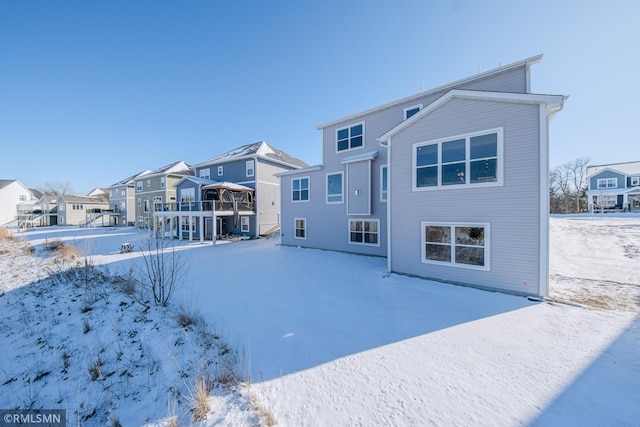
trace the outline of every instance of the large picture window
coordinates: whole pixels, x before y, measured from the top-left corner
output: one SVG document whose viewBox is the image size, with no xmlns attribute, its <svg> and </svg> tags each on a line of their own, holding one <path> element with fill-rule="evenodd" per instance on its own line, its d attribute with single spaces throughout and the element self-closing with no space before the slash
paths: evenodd
<svg viewBox="0 0 640 427">
<path fill-rule="evenodd" d="M 350 219 L 349 222 L 349 244 L 355 244 L 379 246 L 379 220 L 372 220 Z"/>
<path fill-rule="evenodd" d="M 296 178 L 292 179 L 292 201 L 296 202 L 309 201 L 309 180 L 308 176 L 303 178 Z"/>
<path fill-rule="evenodd" d="M 617 188 L 618 182 L 617 178 L 606 178 L 602 179 L 598 179 L 597 182 L 597 187 L 598 189 Z"/>
<path fill-rule="evenodd" d="M 364 123 L 361 123 L 343 128 L 337 130 L 337 151 L 343 151 L 361 147 L 364 145 Z"/>
<path fill-rule="evenodd" d="M 446 264 L 461 267 L 489 270 L 489 224 L 449 224 L 421 222 L 422 242 L 422 262 L 427 263 Z"/>
<path fill-rule="evenodd" d="M 414 173 L 413 184 L 413 190 L 425 190 L 446 187 L 485 185 L 502 185 L 502 129 L 491 130 L 423 143 L 414 144 L 413 157 L 413 169 Z"/>
<path fill-rule="evenodd" d="M 326 203 L 343 203 L 343 173 L 342 172 L 338 173 L 332 174 L 327 174 L 327 192 Z"/>
</svg>

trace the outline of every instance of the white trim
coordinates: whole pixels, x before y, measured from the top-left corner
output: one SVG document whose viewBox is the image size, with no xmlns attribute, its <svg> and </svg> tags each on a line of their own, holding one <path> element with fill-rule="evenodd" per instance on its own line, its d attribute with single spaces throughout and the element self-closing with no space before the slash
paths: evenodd
<svg viewBox="0 0 640 427">
<path fill-rule="evenodd" d="M 392 150 L 392 140 L 390 136 L 387 141 L 386 150 L 387 148 L 387 177 L 388 181 L 387 183 L 388 197 L 386 209 L 387 213 L 387 217 L 386 220 L 387 224 L 386 228 L 387 249 L 387 271 L 389 274 L 392 270 L 392 232 L 391 227 L 392 221 L 391 208 L 392 204 L 390 200 L 391 192 L 391 178 Z"/>
<path fill-rule="evenodd" d="M 245 233 L 249 233 L 250 231 L 250 217 L 248 216 L 240 216 L 240 228 L 241 232 Z M 245 224 L 246 226 L 246 231 L 245 228 Z"/>
<path fill-rule="evenodd" d="M 291 203 L 306 203 L 310 202 L 310 192 L 311 194 L 310 187 L 311 187 L 310 180 L 310 176 L 303 176 L 301 177 L 291 178 L 290 187 L 290 199 Z M 293 197 L 293 191 L 294 193 L 293 185 L 293 181 L 296 180 L 301 180 L 303 179 L 307 179 L 307 186 L 308 184 L 307 190 L 308 194 L 306 195 L 308 196 L 306 200 L 294 200 Z"/>
<path fill-rule="evenodd" d="M 356 162 L 369 160 L 373 160 L 377 157 L 378 153 L 378 151 L 372 151 L 370 152 L 362 153 L 345 157 L 341 160 L 341 164 L 347 164 Z"/>
<path fill-rule="evenodd" d="M 307 239 L 307 219 L 298 217 L 299 218 L 294 218 L 294 230 L 293 235 L 294 239 L 305 240 Z M 304 230 L 304 237 L 298 237 L 296 234 L 297 229 L 298 231 L 297 225 L 297 221 L 299 220 L 304 221 L 304 227 L 301 229 Z"/>
<path fill-rule="evenodd" d="M 634 176 L 630 177 L 630 186 L 639 186 L 640 184 L 640 176 Z"/>
<path fill-rule="evenodd" d="M 347 238 L 347 243 L 351 245 L 367 246 L 374 247 L 380 247 L 381 236 L 380 223 L 380 218 L 349 218 L 347 223 L 348 227 L 347 229 L 348 233 Z M 364 222 L 373 222 L 377 223 L 377 243 L 373 244 L 374 243 L 365 243 L 363 237 L 363 242 L 355 242 L 351 241 L 351 223 L 357 221 L 363 223 L 363 228 L 362 232 L 364 237 Z"/>
<path fill-rule="evenodd" d="M 498 128 L 490 129 L 436 139 L 423 142 L 413 143 L 412 148 L 412 192 L 427 191 L 438 191 L 451 190 L 463 188 L 475 188 L 504 186 L 504 129 L 500 127 Z M 470 159 L 470 139 L 477 136 L 487 135 L 497 133 L 497 170 L 496 181 L 481 183 L 474 183 L 470 182 L 470 164 L 478 159 Z M 459 139 L 465 139 L 465 184 L 442 185 L 442 154 L 441 143 Z M 417 157 L 416 152 L 418 147 L 432 145 L 438 144 L 437 162 L 435 166 L 437 169 L 437 182 L 436 186 L 420 187 L 416 186 L 417 170 Z"/>
<path fill-rule="evenodd" d="M 372 189 L 371 176 L 372 161 L 368 160 L 369 164 L 367 168 L 367 172 L 368 176 L 367 181 L 367 191 L 368 195 L 367 200 L 367 210 L 364 212 L 350 212 L 350 203 L 351 195 L 349 192 L 349 187 L 348 183 L 350 174 L 350 166 L 352 162 L 346 164 L 345 194 L 346 200 L 346 212 L 347 216 L 356 215 L 371 215 L 371 199 L 372 195 L 371 193 Z"/>
<path fill-rule="evenodd" d="M 439 266 L 468 269 L 483 271 L 491 271 L 490 240 L 490 223 L 478 222 L 444 222 L 420 221 L 421 260 L 421 264 L 441 265 Z M 484 244 L 482 247 L 484 250 L 484 266 L 479 266 L 455 262 L 455 227 L 479 227 L 484 228 Z M 451 262 L 429 260 L 426 259 L 426 235 L 424 231 L 426 226 L 451 227 L 451 241 L 449 244 L 451 248 Z"/>
<path fill-rule="evenodd" d="M 217 176 L 223 176 L 224 174 L 224 165 L 218 165 L 217 168 Z"/>
<path fill-rule="evenodd" d="M 256 164 L 255 159 L 249 159 L 251 160 L 246 160 L 245 165 L 245 171 L 246 177 L 254 177 L 255 175 L 255 168 Z M 251 169 L 251 175 L 249 172 Z M 251 165 L 251 168 L 248 166 Z"/>
<path fill-rule="evenodd" d="M 528 66 L 539 63 L 544 55 L 540 54 L 535 56 L 503 66 L 449 83 L 415 94 L 366 110 L 355 114 L 320 125 L 315 128 L 319 130 L 331 126 L 337 125 L 343 122 L 353 121 L 363 116 L 382 110 L 386 109 L 415 100 L 441 92 L 453 87 L 459 87 L 468 83 L 486 78 L 486 77 L 523 66 Z"/>
<path fill-rule="evenodd" d="M 317 166 L 312 166 L 307 168 L 301 169 L 290 170 L 277 173 L 272 176 L 279 177 L 291 175 L 302 174 L 304 173 L 318 171 L 323 169 L 323 165 L 315 165 Z"/>
<path fill-rule="evenodd" d="M 325 174 L 325 203 L 328 204 L 344 204 L 345 194 L 345 182 L 344 171 L 339 171 L 337 172 L 333 172 Z M 340 201 L 329 201 L 329 196 L 328 189 L 329 191 L 328 178 L 329 176 L 333 176 L 336 175 L 341 175 L 341 184 Z M 332 196 L 336 198 L 337 194 L 334 194 Z"/>
<path fill-rule="evenodd" d="M 380 186 L 379 201 L 382 203 L 387 203 L 388 201 L 389 185 L 389 170 L 387 164 L 382 164 L 384 165 L 380 165 L 380 175 L 379 173 L 380 181 Z M 383 169 L 387 168 L 385 169 L 387 169 L 387 199 L 383 198 L 383 192 L 384 194 L 383 185 L 384 182 L 383 177 Z"/>
<path fill-rule="evenodd" d="M 618 177 L 610 177 L 608 178 L 597 178 L 596 183 L 596 188 L 597 190 L 610 189 L 617 189 L 618 187 Z M 614 181 L 615 179 L 615 185 L 613 186 L 609 186 L 608 183 Z M 601 181 L 603 183 L 607 183 L 606 185 L 601 187 L 600 185 Z"/>
<path fill-rule="evenodd" d="M 336 128 L 334 133 L 335 137 L 334 142 L 334 146 L 335 154 L 341 154 L 353 151 L 364 149 L 366 145 L 365 135 L 366 129 L 364 120 L 359 122 L 351 123 L 351 124 Z M 351 132 L 351 128 L 355 127 L 361 125 L 362 127 L 362 135 L 361 133 L 362 140 L 362 144 L 356 148 L 351 147 L 351 138 L 352 140 Z M 342 150 L 338 150 L 338 132 L 345 129 L 349 129 L 349 135 L 347 140 L 349 144 L 349 148 Z"/>
<path fill-rule="evenodd" d="M 403 121 L 411 117 L 407 117 L 407 112 L 411 110 L 417 109 L 420 110 L 424 107 L 423 103 L 419 103 L 419 104 L 414 105 L 403 109 Z"/>
<path fill-rule="evenodd" d="M 540 208 L 539 215 L 539 267 L 538 294 L 542 296 L 548 296 L 549 290 L 549 212 L 550 208 L 549 195 L 549 126 L 547 118 L 547 109 L 542 103 L 539 108 L 539 133 L 540 137 L 539 192 L 540 196 L 539 203 Z"/>
</svg>

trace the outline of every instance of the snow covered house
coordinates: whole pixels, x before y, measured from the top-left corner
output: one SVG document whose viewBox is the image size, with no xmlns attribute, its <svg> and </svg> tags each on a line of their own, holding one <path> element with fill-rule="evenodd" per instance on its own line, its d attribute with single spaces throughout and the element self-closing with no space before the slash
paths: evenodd
<svg viewBox="0 0 640 427">
<path fill-rule="evenodd" d="M 634 212 L 640 212 L 640 161 L 611 164 L 588 166 L 587 169 L 588 189 L 587 193 L 590 212 L 619 210 Z"/>
<path fill-rule="evenodd" d="M 18 180 L 0 180 L 0 226 L 16 221 L 18 210 L 18 204 L 36 199 L 31 190 L 25 186 Z"/>
<path fill-rule="evenodd" d="M 111 185 L 107 189 L 111 213 L 110 218 L 110 226 L 120 226 L 135 225 L 136 216 L 135 203 L 135 179 L 140 178 L 151 173 L 151 170 L 145 170 Z"/>
<path fill-rule="evenodd" d="M 546 295 L 548 290 L 548 124 L 563 105 L 565 96 L 531 94 L 530 66 L 541 61 L 542 55 L 538 55 L 317 126 L 322 133 L 322 165 L 281 173 L 282 221 L 281 244 L 336 250 L 387 257 L 389 271 L 413 275 L 436 280 L 516 293 Z"/>
<path fill-rule="evenodd" d="M 109 203 L 106 195 L 102 194 L 97 196 L 60 195 L 56 200 L 57 208 L 57 225 L 83 226 L 105 226 L 109 225 L 108 218 Z"/>
<path fill-rule="evenodd" d="M 134 180 L 135 182 L 135 208 L 136 226 L 140 228 L 148 228 L 153 219 L 153 212 L 162 209 L 163 203 L 176 203 L 176 190 L 173 185 L 185 176 L 193 176 L 193 167 L 183 161 L 178 161 L 154 170 L 149 173 L 137 176 Z"/>
<path fill-rule="evenodd" d="M 307 164 L 262 141 L 239 147 L 195 165 L 195 176 L 185 176 L 174 184 L 178 197 L 177 202 L 164 203 L 162 208 L 154 213 L 157 221 L 163 229 L 163 233 L 191 240 L 214 240 L 218 236 L 236 234 L 255 237 L 265 234 L 278 227 L 280 223 L 280 197 L 279 182 L 275 174 L 308 166 Z"/>
</svg>

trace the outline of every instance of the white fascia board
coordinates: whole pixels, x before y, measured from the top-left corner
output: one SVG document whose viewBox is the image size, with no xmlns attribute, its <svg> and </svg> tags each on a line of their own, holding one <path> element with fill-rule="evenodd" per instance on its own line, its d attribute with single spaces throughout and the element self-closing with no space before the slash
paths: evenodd
<svg viewBox="0 0 640 427">
<path fill-rule="evenodd" d="M 556 114 L 562 107 L 567 97 L 560 95 L 544 95 L 520 93 L 504 92 L 474 91 L 454 89 L 448 92 L 436 100 L 408 119 L 402 122 L 376 139 L 384 146 L 388 139 L 435 110 L 452 99 L 487 100 L 485 101 L 539 104 L 543 104 L 547 105 L 547 114 Z"/>
<path fill-rule="evenodd" d="M 378 154 L 378 151 L 371 151 L 373 152 L 369 152 L 355 155 L 349 156 L 346 157 L 341 160 L 341 164 L 347 164 L 362 161 L 368 160 L 372 160 L 376 158 Z"/>
<path fill-rule="evenodd" d="M 295 169 L 274 174 L 274 176 L 279 177 L 290 175 L 302 174 L 304 173 L 322 170 L 324 166 L 320 165 L 315 165 L 317 166 L 313 166 L 305 168 Z"/>
<path fill-rule="evenodd" d="M 500 73 L 507 70 L 523 66 L 529 66 L 540 62 L 544 55 L 540 54 L 535 56 L 503 66 L 449 83 L 390 102 L 358 113 L 316 126 L 316 129 L 320 130 L 326 127 L 335 125 L 342 122 L 353 121 L 363 116 L 401 104 L 415 99 L 419 99 L 449 88 L 462 85 L 475 80 L 484 78 L 491 75 Z"/>
</svg>

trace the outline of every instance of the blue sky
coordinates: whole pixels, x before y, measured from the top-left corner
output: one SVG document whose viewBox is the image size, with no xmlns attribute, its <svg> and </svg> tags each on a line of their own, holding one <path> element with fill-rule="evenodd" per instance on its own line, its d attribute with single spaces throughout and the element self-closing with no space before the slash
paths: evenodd
<svg viewBox="0 0 640 427">
<path fill-rule="evenodd" d="M 634 127 L 637 114 L 640 26 L 640 2 L 563 1 L 545 0 L 533 2 L 456 0 L 416 1 L 179 1 L 6 1 L 0 2 L 0 179 L 17 179 L 31 188 L 49 181 L 69 182 L 77 194 L 110 185 L 143 169 L 154 169 L 179 160 L 194 164 L 238 146 L 263 140 L 313 165 L 321 161 L 321 136 L 317 125 L 406 96 L 486 70 L 543 53 L 543 62 L 532 67 L 532 91 L 571 96 L 551 125 L 551 166 L 588 155 L 597 164 L 640 160 L 640 142 Z"/>
</svg>

